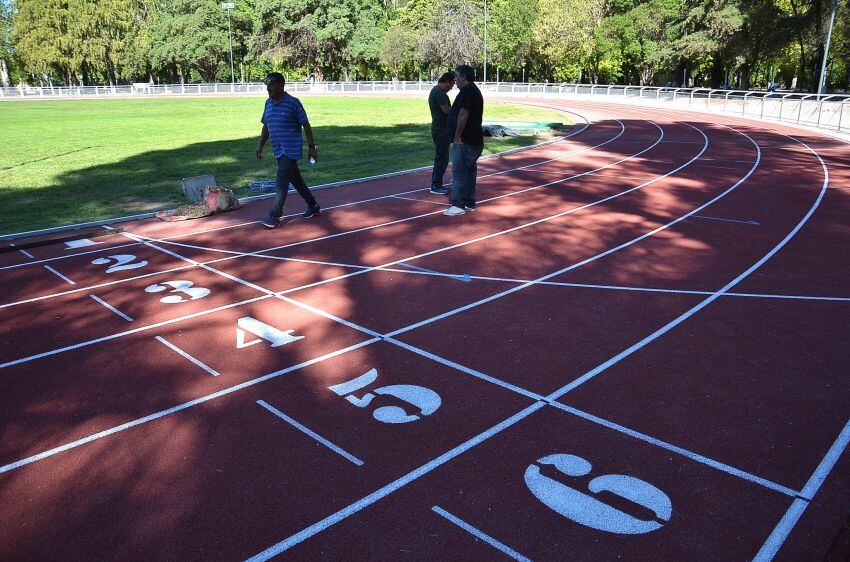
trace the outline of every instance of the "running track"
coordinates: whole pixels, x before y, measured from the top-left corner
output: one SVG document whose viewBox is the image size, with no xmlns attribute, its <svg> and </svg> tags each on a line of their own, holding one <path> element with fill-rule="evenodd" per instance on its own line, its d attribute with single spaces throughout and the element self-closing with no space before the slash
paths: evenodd
<svg viewBox="0 0 850 562">
<path fill-rule="evenodd" d="M 274 232 L 257 226 L 267 202 L 253 203 L 234 213 L 178 224 L 142 221 L 73 248 L 60 244 L 1 254 L 0 376 L 0 559 L 462 559 L 817 560 L 845 553 L 839 531 L 850 513 L 850 347 L 846 344 L 850 306 L 850 145 L 792 128 L 718 116 L 586 102 L 545 102 L 570 113 L 576 125 L 564 140 L 480 162 L 479 211 L 457 218 L 444 218 L 445 198 L 428 194 L 425 172 L 317 192 L 327 212 L 315 221 L 292 220 Z M 298 197 L 290 197 L 289 213 L 301 210 Z"/>
</svg>

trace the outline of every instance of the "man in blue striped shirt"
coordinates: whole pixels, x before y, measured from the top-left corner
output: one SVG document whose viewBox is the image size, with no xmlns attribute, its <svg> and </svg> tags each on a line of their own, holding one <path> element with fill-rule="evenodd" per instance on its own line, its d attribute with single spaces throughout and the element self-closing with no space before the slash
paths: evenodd
<svg viewBox="0 0 850 562">
<path fill-rule="evenodd" d="M 302 157 L 302 144 L 301 129 L 303 128 L 308 141 L 308 153 L 312 162 L 318 159 L 313 133 L 305 111 L 300 101 L 284 91 L 285 79 L 282 74 L 273 71 L 265 80 L 269 97 L 266 101 L 261 121 L 263 125 L 259 146 L 256 151 L 257 158 L 261 160 L 264 146 L 270 138 L 278 166 L 276 181 L 276 197 L 267 217 L 260 222 L 267 228 L 274 228 L 278 226 L 287 196 L 289 185 L 292 184 L 308 205 L 307 211 L 302 214 L 302 218 L 310 218 L 320 213 L 320 207 L 304 181 L 299 170 L 298 162 Z"/>
</svg>

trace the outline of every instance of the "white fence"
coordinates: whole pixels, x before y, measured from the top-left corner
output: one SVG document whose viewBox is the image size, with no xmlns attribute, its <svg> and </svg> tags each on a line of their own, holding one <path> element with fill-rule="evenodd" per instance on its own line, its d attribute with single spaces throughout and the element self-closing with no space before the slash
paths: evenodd
<svg viewBox="0 0 850 562">
<path fill-rule="evenodd" d="M 778 92 L 721 90 L 702 88 L 676 88 L 609 85 L 488 82 L 479 85 L 483 91 L 498 96 L 517 96 L 541 98 L 563 98 L 568 97 L 620 99 L 686 106 L 690 109 L 813 126 L 840 132 L 850 131 L 850 95 L 822 95 Z M 102 86 L 48 88 L 30 87 L 0 88 L 0 99 L 73 99 L 97 97 L 210 95 L 265 95 L 265 85 L 261 83 L 206 83 L 201 84 Z M 321 94 L 415 93 L 428 91 L 434 84 L 430 82 L 376 81 L 355 82 L 294 82 L 287 85 L 288 90 Z"/>
</svg>

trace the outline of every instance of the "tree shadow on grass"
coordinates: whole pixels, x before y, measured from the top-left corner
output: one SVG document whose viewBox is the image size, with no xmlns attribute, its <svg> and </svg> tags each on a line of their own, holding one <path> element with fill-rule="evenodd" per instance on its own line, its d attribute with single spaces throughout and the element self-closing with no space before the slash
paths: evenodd
<svg viewBox="0 0 850 562">
<path fill-rule="evenodd" d="M 234 189 L 239 196 L 250 195 L 249 184 L 254 181 L 274 178 L 276 170 L 272 146 L 267 145 L 263 160 L 256 160 L 257 137 L 197 143 L 174 149 L 148 151 L 113 163 L 82 168 L 60 176 L 55 183 L 34 190 L 0 189 L 0 234 L 135 214 L 174 207 L 184 201 L 181 189 L 181 178 L 205 174 L 213 174 L 219 185 Z M 315 132 L 321 161 L 314 167 L 302 163 L 302 172 L 309 186 L 397 171 L 432 164 L 433 147 L 428 127 L 417 124 L 404 124 L 390 127 L 346 126 L 316 127 Z M 534 137 L 524 136 L 488 141 L 489 152 L 518 148 L 536 142 Z"/>
</svg>

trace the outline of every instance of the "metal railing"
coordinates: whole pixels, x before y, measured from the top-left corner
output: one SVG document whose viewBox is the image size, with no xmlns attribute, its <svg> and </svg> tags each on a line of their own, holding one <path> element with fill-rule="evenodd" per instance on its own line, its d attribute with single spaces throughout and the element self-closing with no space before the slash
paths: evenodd
<svg viewBox="0 0 850 562">
<path fill-rule="evenodd" d="M 572 96 L 628 100 L 666 105 L 672 104 L 698 111 L 719 112 L 746 117 L 812 126 L 834 131 L 845 132 L 850 131 L 850 95 L 826 95 L 779 92 L 615 85 L 487 82 L 478 84 L 485 93 L 506 97 L 515 96 L 545 98 L 563 98 Z M 199 84 L 139 84 L 115 86 L 45 87 L 26 87 L 0 88 L 0 100 L 29 99 L 69 99 L 138 96 L 227 95 L 265 95 L 265 85 L 261 83 L 203 83 Z M 394 93 L 401 94 L 429 91 L 433 84 L 429 81 L 359 81 L 355 82 L 293 82 L 286 84 L 289 91 L 323 94 Z"/>
</svg>

